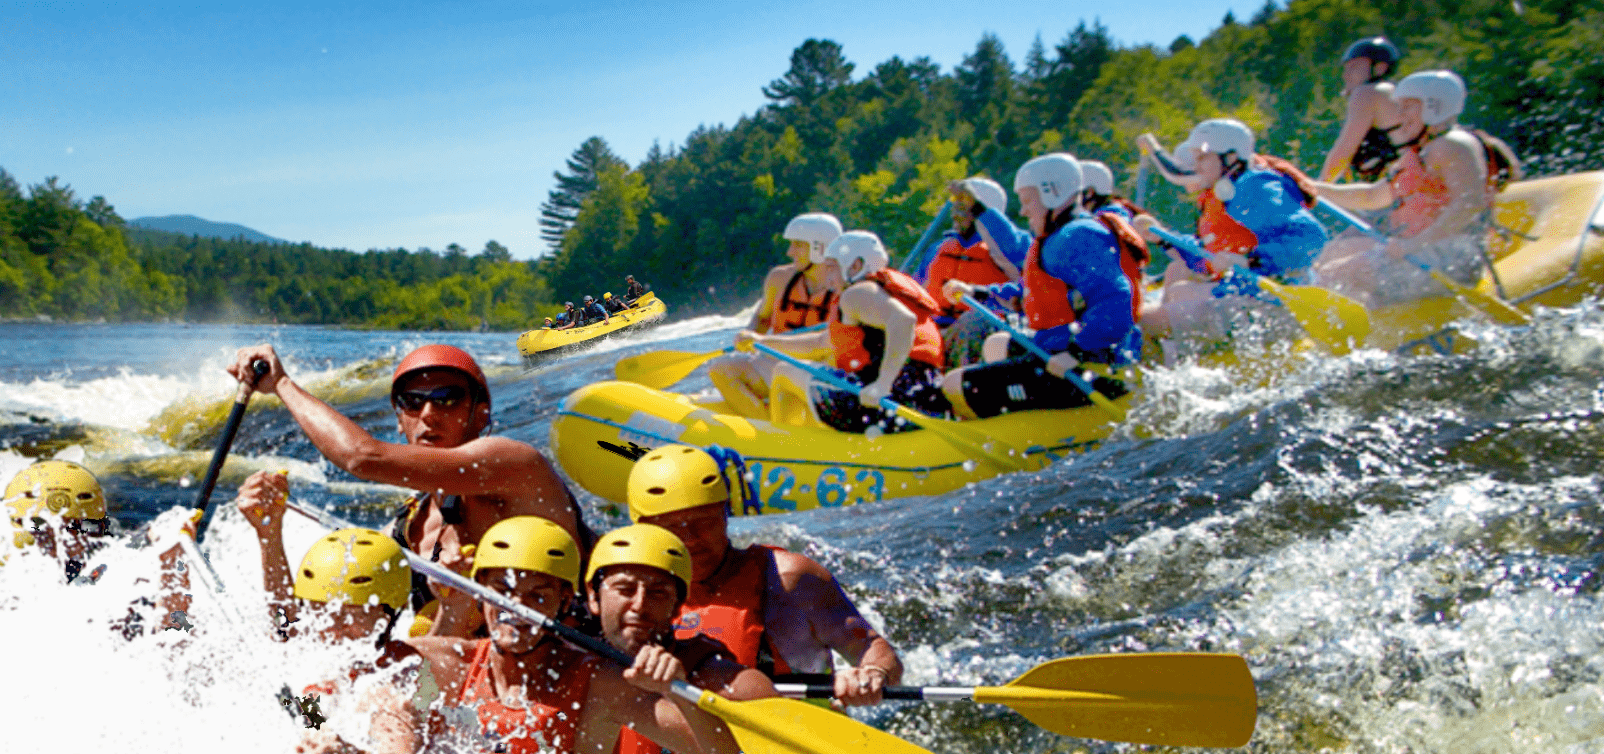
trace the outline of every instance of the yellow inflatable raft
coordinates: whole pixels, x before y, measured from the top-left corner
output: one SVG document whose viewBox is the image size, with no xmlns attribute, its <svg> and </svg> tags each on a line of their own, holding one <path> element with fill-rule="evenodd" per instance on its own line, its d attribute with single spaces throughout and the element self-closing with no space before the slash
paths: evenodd
<svg viewBox="0 0 1604 754">
<path fill-rule="evenodd" d="M 663 318 L 666 313 L 666 305 L 651 292 L 647 292 L 630 307 L 620 312 L 612 313 L 610 320 L 564 330 L 545 328 L 527 331 L 518 338 L 517 345 L 525 367 L 531 367 L 556 356 L 581 349 L 591 342 L 607 335 L 647 326 Z"/>
<path fill-rule="evenodd" d="M 625 504 L 627 478 L 635 460 L 650 450 L 675 442 L 701 446 L 718 445 L 736 450 L 746 458 L 749 472 L 759 489 L 760 506 L 743 514 L 764 514 L 843 506 L 906 496 L 940 494 L 998 474 L 1001 470 L 926 429 L 878 436 L 851 434 L 815 426 L 795 426 L 751 419 L 735 414 L 722 403 L 699 404 L 686 396 L 625 382 L 600 382 L 569 394 L 551 427 L 550 442 L 563 471 L 583 488 L 605 499 Z M 1096 445 L 1115 428 L 1101 408 L 1027 411 L 964 423 L 964 426 L 1024 449 L 1028 456 L 1046 463 Z M 1129 409 L 1130 394 L 1114 401 Z"/>
</svg>

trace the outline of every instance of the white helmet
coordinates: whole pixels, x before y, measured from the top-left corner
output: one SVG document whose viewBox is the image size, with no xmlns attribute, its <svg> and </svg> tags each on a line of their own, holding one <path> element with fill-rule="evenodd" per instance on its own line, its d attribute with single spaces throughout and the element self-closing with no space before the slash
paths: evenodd
<svg viewBox="0 0 1604 754">
<path fill-rule="evenodd" d="M 790 221 L 784 231 L 783 236 L 786 240 L 810 243 L 809 262 L 815 265 L 823 261 L 826 247 L 842 234 L 842 225 L 833 215 L 826 213 L 806 213 L 797 216 Z"/>
<path fill-rule="evenodd" d="M 825 260 L 834 260 L 839 264 L 843 277 L 849 284 L 857 282 L 870 274 L 886 267 L 889 262 L 889 256 L 878 236 L 871 231 L 853 230 L 842 234 L 835 240 L 830 243 L 824 254 Z M 864 261 L 862 267 L 853 274 L 853 265 L 860 260 Z"/>
<path fill-rule="evenodd" d="M 1114 179 L 1111 171 L 1105 163 L 1093 160 L 1080 160 L 1079 164 L 1081 168 L 1085 188 L 1089 188 L 1099 195 L 1104 196 L 1112 195 L 1114 190 Z"/>
<path fill-rule="evenodd" d="M 1193 150 L 1220 155 L 1235 153 L 1239 159 L 1247 160 L 1252 156 L 1256 140 L 1251 129 L 1240 121 L 1234 119 L 1218 118 L 1203 121 L 1194 127 L 1186 141 L 1177 148 L 1174 155 L 1176 164 L 1187 170 L 1196 170 L 1196 164 Z"/>
<path fill-rule="evenodd" d="M 1407 98 L 1418 99 L 1422 102 L 1422 114 L 1424 122 L 1429 126 L 1439 125 L 1463 112 L 1467 94 L 1466 86 L 1458 75 L 1449 70 L 1431 70 L 1413 73 L 1396 83 L 1392 96 L 1393 100 L 1400 101 Z"/>
<path fill-rule="evenodd" d="M 988 178 L 976 176 L 966 179 L 962 182 L 963 187 L 976 199 L 988 208 L 1006 214 L 1008 201 L 1006 193 L 1000 184 Z"/>
<path fill-rule="evenodd" d="M 1062 209 L 1076 199 L 1082 188 L 1082 171 L 1080 165 L 1071 154 L 1059 152 L 1033 158 L 1020 167 L 1015 176 L 1014 189 L 1016 193 L 1023 188 L 1035 188 L 1039 190 L 1042 204 L 1052 211 Z"/>
</svg>

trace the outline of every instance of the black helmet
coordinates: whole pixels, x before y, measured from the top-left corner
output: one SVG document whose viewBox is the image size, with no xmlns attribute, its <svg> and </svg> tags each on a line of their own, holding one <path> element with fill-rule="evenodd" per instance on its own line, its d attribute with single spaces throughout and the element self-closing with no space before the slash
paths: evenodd
<svg viewBox="0 0 1604 754">
<path fill-rule="evenodd" d="M 1388 65 L 1388 73 L 1394 72 L 1402 55 L 1396 46 L 1383 36 L 1375 36 L 1361 39 L 1351 44 L 1347 49 L 1342 58 L 1342 64 L 1358 58 L 1365 58 L 1370 60 L 1374 63 L 1384 63 Z"/>
</svg>

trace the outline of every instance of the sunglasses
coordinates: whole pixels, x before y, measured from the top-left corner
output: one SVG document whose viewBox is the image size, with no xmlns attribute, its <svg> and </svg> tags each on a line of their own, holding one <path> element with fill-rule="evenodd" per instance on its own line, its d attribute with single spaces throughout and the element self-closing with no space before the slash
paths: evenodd
<svg viewBox="0 0 1604 754">
<path fill-rule="evenodd" d="M 425 403 L 432 403 L 436 408 L 443 409 L 452 408 L 467 397 L 467 391 L 463 386 L 449 385 L 426 390 L 407 390 L 397 393 L 394 398 L 395 404 L 408 412 L 416 412 L 421 410 Z"/>
</svg>

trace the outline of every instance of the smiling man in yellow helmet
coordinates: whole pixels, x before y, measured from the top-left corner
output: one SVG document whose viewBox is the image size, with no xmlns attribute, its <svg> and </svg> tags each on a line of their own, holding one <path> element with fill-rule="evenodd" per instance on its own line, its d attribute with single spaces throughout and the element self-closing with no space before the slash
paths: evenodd
<svg viewBox="0 0 1604 754">
<path fill-rule="evenodd" d="M 762 544 L 736 550 L 729 540 L 727 527 L 732 489 L 730 479 L 717 460 L 703 450 L 683 445 L 671 445 L 652 451 L 637 461 L 628 480 L 628 502 L 633 520 L 666 528 L 682 539 L 692 558 L 692 579 L 675 623 L 676 635 L 685 640 L 701 632 L 727 645 L 739 663 L 757 668 L 778 681 L 827 683 L 832 672 L 836 699 L 849 706 L 879 703 L 883 687 L 899 682 L 904 669 L 894 647 L 867 622 L 826 569 L 806 556 Z M 832 651 L 846 657 L 853 666 L 834 673 Z"/>
<path fill-rule="evenodd" d="M 636 524 L 612 531 L 600 538 L 592 553 L 587 581 L 590 611 L 600 619 L 605 640 L 632 656 L 651 644 L 665 649 L 680 662 L 687 682 L 735 701 L 776 696 L 772 682 L 761 672 L 735 662 L 726 646 L 705 635 L 677 639 L 673 622 L 687 595 L 693 572 L 688 549 L 681 539 L 668 530 L 649 524 Z M 614 754 L 658 754 L 662 747 L 634 730 L 622 728 Z"/>
<path fill-rule="evenodd" d="M 590 752 L 611 750 L 622 728 L 632 728 L 682 754 L 738 751 L 735 739 L 721 722 L 668 692 L 672 679 L 684 677 L 684 667 L 669 651 L 655 644 L 642 644 L 632 667 L 624 670 L 565 644 L 550 632 L 518 622 L 492 604 L 482 604 L 483 616 L 492 636 L 484 640 L 424 636 L 409 641 L 428 662 L 428 670 L 445 707 L 472 707 L 477 730 L 469 733 L 470 746 L 478 750 L 533 754 L 538 751 Z M 522 516 L 499 521 L 486 532 L 475 553 L 472 579 L 549 617 L 562 615 L 576 595 L 580 573 L 580 552 L 566 529 L 540 517 Z M 439 731 L 450 722 L 436 710 L 438 719 L 416 728 L 418 751 L 427 731 Z"/>
</svg>

